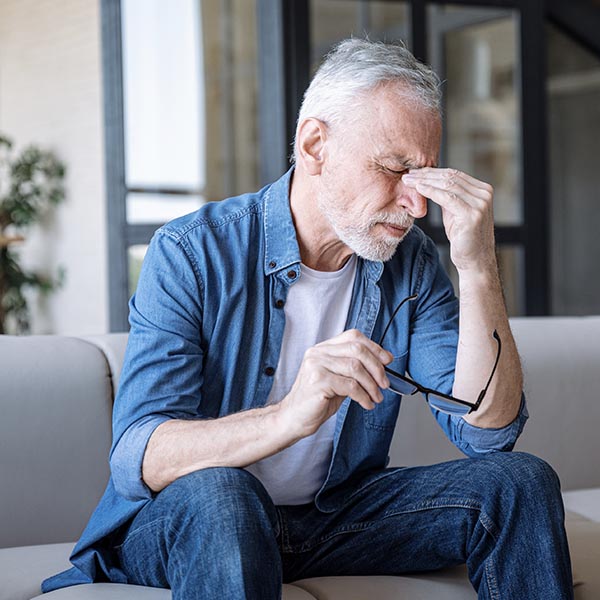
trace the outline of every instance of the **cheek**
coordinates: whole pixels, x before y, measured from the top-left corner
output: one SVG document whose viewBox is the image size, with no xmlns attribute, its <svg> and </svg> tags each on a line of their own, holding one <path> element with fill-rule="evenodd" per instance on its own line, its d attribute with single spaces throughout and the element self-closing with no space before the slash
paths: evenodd
<svg viewBox="0 0 600 600">
<path fill-rule="evenodd" d="M 388 210 L 390 204 L 393 203 L 398 196 L 398 188 L 397 181 L 388 177 L 380 177 L 377 181 L 372 183 L 370 187 L 364 192 L 366 192 L 365 196 L 369 198 L 371 207 L 375 210 Z"/>
<path fill-rule="evenodd" d="M 363 170 L 359 168 L 349 168 L 343 174 L 338 172 L 337 176 L 333 177 L 335 194 L 333 198 L 341 218 L 350 223 L 356 224 L 367 221 L 376 213 L 385 209 L 396 196 L 395 186 L 396 182 L 381 174 Z"/>
</svg>

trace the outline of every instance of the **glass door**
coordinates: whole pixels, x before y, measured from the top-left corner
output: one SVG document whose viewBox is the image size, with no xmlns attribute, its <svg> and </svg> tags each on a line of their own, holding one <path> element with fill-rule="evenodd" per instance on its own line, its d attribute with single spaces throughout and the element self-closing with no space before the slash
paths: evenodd
<svg viewBox="0 0 600 600">
<path fill-rule="evenodd" d="M 513 10 L 484 7 L 437 4 L 428 6 L 429 62 L 444 81 L 444 138 L 441 164 L 466 172 L 494 186 L 494 205 L 497 245 L 497 256 L 503 282 L 509 315 L 525 314 L 525 268 L 523 244 L 517 241 L 524 227 L 522 172 L 521 110 L 518 13 Z M 449 250 L 443 235 L 440 209 L 433 205 L 429 222 L 447 269 L 456 284 L 457 276 L 449 258 Z"/>
<path fill-rule="evenodd" d="M 497 252 L 509 313 L 517 316 L 526 312 L 525 249 L 523 242 L 525 221 L 523 208 L 521 88 L 519 11 L 510 9 L 483 6 L 433 3 L 426 6 L 425 13 L 416 3 L 368 0 L 311 0 L 309 4 L 310 66 L 312 75 L 323 57 L 336 42 L 351 35 L 360 36 L 368 35 L 372 40 L 396 41 L 400 39 L 418 55 L 419 47 L 426 47 L 425 57 L 444 81 L 444 135 L 441 164 L 462 170 L 494 186 Z M 437 242 L 444 263 L 457 288 L 457 276 L 449 258 L 449 248 L 443 229 L 440 212 L 433 204 L 428 216 L 418 224 Z"/>
</svg>

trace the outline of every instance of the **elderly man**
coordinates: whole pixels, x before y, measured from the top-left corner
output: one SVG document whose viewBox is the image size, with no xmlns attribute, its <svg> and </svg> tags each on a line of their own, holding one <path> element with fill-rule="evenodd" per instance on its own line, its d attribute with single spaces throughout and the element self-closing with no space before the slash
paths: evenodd
<svg viewBox="0 0 600 600">
<path fill-rule="evenodd" d="M 327 57 L 306 93 L 297 124 L 294 169 L 261 191 L 215 203 L 162 227 L 153 238 L 130 309 L 131 333 L 114 413 L 114 435 L 109 486 L 72 556 L 73 569 L 44 582 L 45 591 L 73 583 L 106 580 L 172 588 L 174 599 L 279 598 L 283 581 L 322 575 L 399 574 L 465 563 L 479 598 L 545 600 L 572 598 L 570 565 L 558 479 L 549 466 L 533 456 L 510 452 L 527 419 L 519 360 L 507 319 L 495 260 L 491 186 L 461 172 L 437 167 L 441 131 L 439 81 L 403 47 L 353 39 L 342 42 Z M 426 467 L 387 468 L 387 455 L 402 396 L 421 391 L 443 431 L 469 458 Z M 440 206 L 460 287 L 459 303 L 439 262 L 434 245 L 413 223 L 427 213 L 427 198 Z"/>
</svg>

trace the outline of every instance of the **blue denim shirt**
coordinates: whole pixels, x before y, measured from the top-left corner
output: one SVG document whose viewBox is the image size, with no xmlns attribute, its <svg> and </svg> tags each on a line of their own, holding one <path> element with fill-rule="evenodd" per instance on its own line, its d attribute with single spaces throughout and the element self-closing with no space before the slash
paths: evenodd
<svg viewBox="0 0 600 600">
<path fill-rule="evenodd" d="M 273 381 L 272 371 L 277 365 L 285 324 L 281 303 L 300 276 L 300 254 L 289 205 L 291 171 L 259 192 L 208 204 L 195 213 L 173 221 L 156 231 L 145 258 L 136 293 L 130 301 L 130 335 L 113 416 L 113 443 L 110 456 L 111 477 L 106 490 L 70 558 L 76 567 L 43 582 L 43 591 L 78 583 L 106 580 L 126 582 L 113 550 L 123 529 L 154 494 L 143 482 L 141 466 L 146 445 L 156 426 L 169 419 L 210 419 L 265 405 Z M 458 303 L 449 280 L 439 262 L 435 245 L 415 226 L 386 264 L 359 259 L 347 324 L 377 341 L 394 308 L 403 298 L 416 293 L 418 298 L 401 309 L 386 337 L 386 346 L 395 357 L 390 366 L 401 373 L 407 370 L 423 385 L 450 393 L 453 385 L 458 335 Z M 321 511 L 334 511 L 352 491 L 352 478 L 387 467 L 389 449 L 401 401 L 397 395 L 384 390 L 384 401 L 369 412 L 347 397 L 338 411 L 329 472 L 314 501 Z M 527 417 L 524 401 L 516 421 L 501 429 L 480 429 L 459 418 L 432 411 L 448 438 L 468 456 L 512 449 Z"/>
</svg>

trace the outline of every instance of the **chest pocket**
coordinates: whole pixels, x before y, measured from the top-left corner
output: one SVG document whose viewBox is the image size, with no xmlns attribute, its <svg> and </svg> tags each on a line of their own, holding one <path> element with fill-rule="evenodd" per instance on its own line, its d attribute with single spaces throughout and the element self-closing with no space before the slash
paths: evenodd
<svg viewBox="0 0 600 600">
<path fill-rule="evenodd" d="M 380 404 L 376 405 L 373 410 L 367 410 L 363 409 L 365 426 L 370 429 L 385 431 L 389 431 L 395 428 L 401 401 L 401 397 L 397 394 L 387 390 L 382 390 L 384 398 Z M 403 374 L 406 369 L 408 354 L 408 350 L 402 354 L 394 357 L 394 359 L 388 366 L 393 370 Z"/>
</svg>

